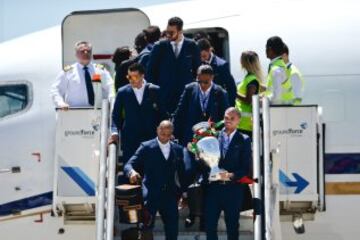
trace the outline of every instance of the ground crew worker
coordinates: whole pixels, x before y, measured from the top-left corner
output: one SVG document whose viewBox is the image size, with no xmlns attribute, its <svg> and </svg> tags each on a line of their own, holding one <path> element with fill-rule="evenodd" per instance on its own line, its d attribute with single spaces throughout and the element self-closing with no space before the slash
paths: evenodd
<svg viewBox="0 0 360 240">
<path fill-rule="evenodd" d="M 297 105 L 301 104 L 303 96 L 304 86 L 304 81 L 301 73 L 297 67 L 291 62 L 289 60 L 289 51 L 288 47 L 285 43 L 284 46 L 284 52 L 282 55 L 282 57 L 286 65 L 287 69 L 289 73 L 292 86 L 292 91 L 294 95 L 294 100 L 292 104 Z"/>
<path fill-rule="evenodd" d="M 277 36 L 275 36 L 268 39 L 266 45 L 266 55 L 271 61 L 269 65 L 268 71 L 266 91 L 266 96 L 268 96 L 272 104 L 288 104 L 293 101 L 294 97 L 293 97 L 291 80 L 289 82 L 289 75 L 284 60 L 282 59 L 282 55 L 284 51 L 284 44 L 281 38 Z"/>
<path fill-rule="evenodd" d="M 250 169 L 251 155 L 251 141 L 249 137 L 240 133 L 237 129 L 241 116 L 239 111 L 235 107 L 231 107 L 226 110 L 224 118 L 224 127 L 221 131 L 218 138 L 219 140 L 221 152 L 221 157 L 218 166 L 226 171 L 220 174 L 221 180 L 217 181 L 209 182 L 206 187 L 205 204 L 205 224 L 207 240 L 218 240 L 217 233 L 218 220 L 222 211 L 224 211 L 224 215 L 228 240 L 238 240 L 239 236 L 239 220 L 241 208 L 243 207 L 245 186 L 236 182 L 241 178 L 248 175 Z M 208 179 L 208 176 L 204 175 L 204 179 Z"/>
<path fill-rule="evenodd" d="M 238 84 L 237 89 L 237 94 L 236 107 L 241 113 L 241 118 L 239 123 L 238 128 L 242 133 L 247 135 L 252 139 L 252 130 L 253 126 L 252 121 L 252 96 L 259 93 L 263 77 L 260 63 L 259 58 L 256 52 L 252 51 L 246 51 L 242 53 L 240 61 L 242 68 L 246 70 L 246 75 L 244 79 Z"/>
<path fill-rule="evenodd" d="M 51 96 L 56 107 L 66 110 L 70 107 L 88 107 L 94 105 L 95 99 L 94 89 L 92 83 L 92 77 L 95 73 L 101 76 L 102 99 L 109 99 L 114 96 L 113 85 L 113 80 L 109 72 L 101 65 L 92 63 L 92 46 L 89 42 L 83 41 L 75 43 L 75 47 L 77 62 L 71 65 L 65 66 L 63 71 L 58 75 L 55 82 L 51 88 Z"/>
</svg>

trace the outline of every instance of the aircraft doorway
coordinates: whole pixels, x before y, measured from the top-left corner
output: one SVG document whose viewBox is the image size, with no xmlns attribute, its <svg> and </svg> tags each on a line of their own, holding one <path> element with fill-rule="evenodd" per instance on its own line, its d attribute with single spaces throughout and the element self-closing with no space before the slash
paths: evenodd
<svg viewBox="0 0 360 240">
<path fill-rule="evenodd" d="M 223 28 L 213 27 L 215 28 L 200 28 L 188 29 L 184 31 L 184 35 L 189 38 L 191 38 L 197 40 L 204 37 L 208 39 L 214 49 L 214 53 L 218 56 L 224 59 L 225 59 L 228 63 L 230 59 L 229 44 L 229 36 L 227 31 Z"/>
</svg>

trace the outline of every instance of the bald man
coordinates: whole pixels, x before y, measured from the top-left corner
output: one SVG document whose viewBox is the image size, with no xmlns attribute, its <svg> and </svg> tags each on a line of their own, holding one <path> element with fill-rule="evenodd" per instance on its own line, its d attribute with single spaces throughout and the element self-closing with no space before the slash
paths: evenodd
<svg viewBox="0 0 360 240">
<path fill-rule="evenodd" d="M 218 220 L 222 211 L 224 211 L 225 223 L 227 231 L 227 240 L 239 240 L 239 216 L 244 200 L 245 186 L 236 182 L 241 178 L 248 175 L 250 171 L 251 155 L 251 141 L 249 137 L 240 133 L 237 129 L 241 116 L 240 112 L 235 107 L 230 107 L 225 111 L 224 120 L 224 127 L 221 131 L 218 138 L 220 143 L 221 155 L 219 163 L 219 168 L 226 170 L 220 175 L 221 179 L 218 181 L 209 182 L 206 188 L 205 205 L 205 220 L 207 240 L 218 240 L 217 231 Z M 208 179 L 206 173 L 203 179 Z"/>
<path fill-rule="evenodd" d="M 124 167 L 125 174 L 129 177 L 131 183 L 137 183 L 142 182 L 143 195 L 145 208 L 150 217 L 150 221 L 146 225 L 152 229 L 156 213 L 159 212 L 163 221 L 165 230 L 166 240 L 173 240 L 177 239 L 178 231 L 178 218 L 177 195 L 181 193 L 181 189 L 185 189 L 184 181 L 185 165 L 183 159 L 183 150 L 181 146 L 170 141 L 173 133 L 173 124 L 169 121 L 163 120 L 157 128 L 157 137 L 151 140 L 142 143 L 135 153 Z"/>
</svg>

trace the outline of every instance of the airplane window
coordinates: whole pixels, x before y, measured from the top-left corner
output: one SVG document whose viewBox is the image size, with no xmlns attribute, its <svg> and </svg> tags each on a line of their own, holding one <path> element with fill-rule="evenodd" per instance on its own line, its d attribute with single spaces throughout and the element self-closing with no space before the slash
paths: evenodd
<svg viewBox="0 0 360 240">
<path fill-rule="evenodd" d="M 24 84 L 10 84 L 6 85 L 1 85 L 0 88 L 0 118 L 2 118 L 6 116 L 14 114 L 24 109 L 25 109 L 28 104 L 28 86 Z"/>
</svg>

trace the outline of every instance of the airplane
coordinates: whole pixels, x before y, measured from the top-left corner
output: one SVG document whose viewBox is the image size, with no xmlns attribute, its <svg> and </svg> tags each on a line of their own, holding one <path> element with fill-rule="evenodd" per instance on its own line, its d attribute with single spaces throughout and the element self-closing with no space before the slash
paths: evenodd
<svg viewBox="0 0 360 240">
<path fill-rule="evenodd" d="M 324 239 L 333 240 L 354 239 L 360 232 L 357 219 L 360 214 L 360 209 L 357 205 L 360 199 L 360 124 L 360 109 L 356 106 L 360 99 L 358 92 L 360 88 L 360 45 L 360 20 L 356 0 L 334 1 L 315 1 L 303 0 L 237 1 L 233 0 L 215 1 L 195 0 L 156 5 L 137 9 L 105 9 L 71 12 L 60 25 L 8 41 L 0 44 L 0 190 L 0 232 L 3 239 L 95 239 L 95 226 L 91 224 L 65 224 L 62 218 L 54 217 L 52 211 L 56 115 L 49 91 L 51 85 L 62 67 L 75 61 L 73 46 L 77 40 L 90 40 L 94 47 L 94 61 L 104 64 L 112 71 L 111 55 L 118 46 L 132 46 L 135 35 L 151 24 L 164 29 L 169 18 L 177 15 L 184 20 L 185 35 L 190 36 L 199 31 L 206 31 L 211 37 L 217 53 L 229 61 L 232 74 L 239 83 L 245 74 L 240 67 L 240 56 L 242 51 L 253 50 L 258 53 L 265 73 L 269 61 L 265 55 L 265 43 L 270 36 L 279 35 L 290 48 L 290 59 L 302 71 L 305 81 L 305 91 L 303 104 L 315 104 L 321 106 L 325 125 L 325 211 L 316 213 L 313 221 L 306 222 L 306 233 L 302 235 L 295 234 L 289 222 L 282 223 L 282 239 Z M 92 29 L 82 28 L 85 24 Z"/>
</svg>

